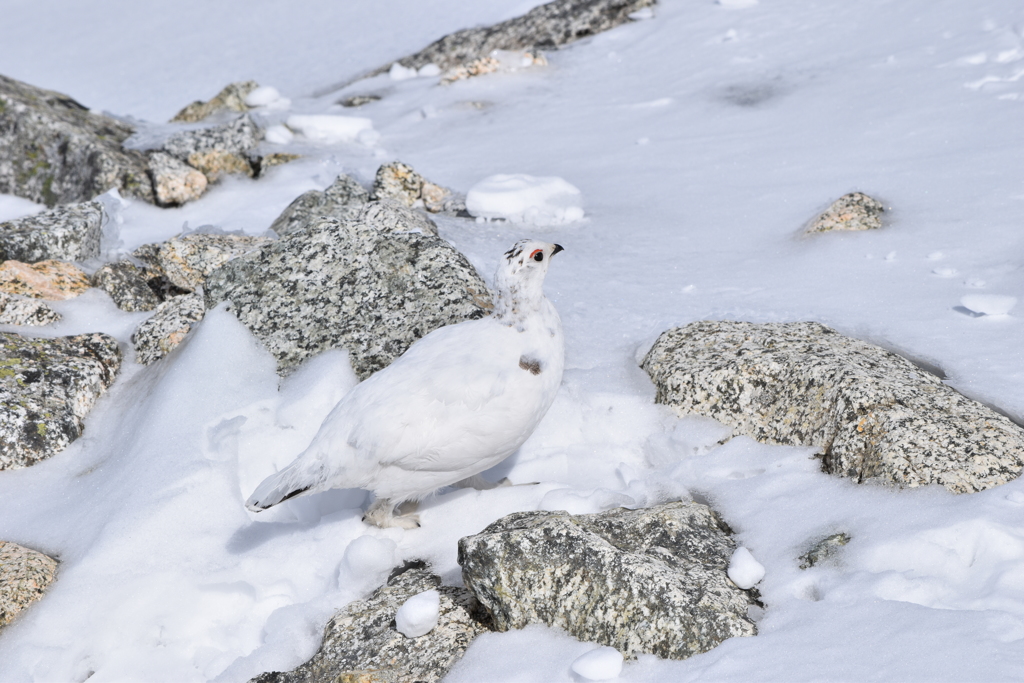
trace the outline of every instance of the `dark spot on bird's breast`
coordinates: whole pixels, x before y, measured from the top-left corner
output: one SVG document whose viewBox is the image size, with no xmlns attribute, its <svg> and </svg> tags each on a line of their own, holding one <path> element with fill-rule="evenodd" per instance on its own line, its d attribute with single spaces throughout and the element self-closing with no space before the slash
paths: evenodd
<svg viewBox="0 0 1024 683">
<path fill-rule="evenodd" d="M 520 357 L 519 363 L 519 367 L 530 372 L 534 375 L 539 375 L 541 372 L 541 366 L 540 361 L 528 357 L 524 355 Z"/>
</svg>

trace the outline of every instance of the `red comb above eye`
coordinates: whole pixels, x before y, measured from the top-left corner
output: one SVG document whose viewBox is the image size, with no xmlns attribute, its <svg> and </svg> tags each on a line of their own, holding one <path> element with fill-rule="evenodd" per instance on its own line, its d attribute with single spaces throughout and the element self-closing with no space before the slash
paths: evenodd
<svg viewBox="0 0 1024 683">
<path fill-rule="evenodd" d="M 544 251 L 541 249 L 535 249 L 530 255 L 531 260 L 537 253 Z"/>
</svg>

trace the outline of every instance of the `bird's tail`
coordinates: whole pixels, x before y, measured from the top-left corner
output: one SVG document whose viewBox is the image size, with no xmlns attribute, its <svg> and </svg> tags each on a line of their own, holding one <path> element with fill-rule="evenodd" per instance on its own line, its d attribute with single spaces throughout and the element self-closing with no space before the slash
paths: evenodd
<svg viewBox="0 0 1024 683">
<path fill-rule="evenodd" d="M 323 480 L 321 468 L 315 464 L 312 468 L 310 462 L 299 459 L 287 467 L 264 480 L 256 489 L 248 499 L 245 504 L 248 509 L 254 512 L 259 512 L 296 496 L 318 492 L 323 488 Z"/>
</svg>

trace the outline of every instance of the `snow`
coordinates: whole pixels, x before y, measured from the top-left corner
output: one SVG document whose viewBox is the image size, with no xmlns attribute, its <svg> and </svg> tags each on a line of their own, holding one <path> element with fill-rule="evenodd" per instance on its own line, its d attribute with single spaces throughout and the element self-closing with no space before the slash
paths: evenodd
<svg viewBox="0 0 1024 683">
<path fill-rule="evenodd" d="M 282 97 L 278 90 L 272 86 L 259 86 L 246 96 L 244 102 L 251 107 L 260 107 L 272 110 L 286 110 L 290 108 L 292 100 Z"/>
<path fill-rule="evenodd" d="M 408 638 L 417 638 L 430 632 L 437 624 L 439 618 L 440 600 L 440 595 L 438 591 L 432 589 L 418 594 L 406 600 L 398 610 L 395 618 L 397 630 Z"/>
<path fill-rule="evenodd" d="M 295 136 L 287 126 L 279 124 L 275 124 L 267 128 L 264 132 L 264 138 L 266 142 L 273 144 L 287 144 L 293 141 Z"/>
<path fill-rule="evenodd" d="M 466 206 L 469 213 L 476 217 L 486 219 L 501 219 L 516 223 L 527 223 L 540 226 L 558 225 L 583 219 L 582 200 L 580 190 L 560 177 L 535 177 L 525 174 L 496 174 L 488 177 L 475 184 L 467 193 Z"/>
<path fill-rule="evenodd" d="M 301 134 L 310 140 L 328 144 L 354 141 L 364 134 L 373 131 L 373 122 L 370 118 L 336 115 L 293 115 L 288 117 L 286 123 L 287 127 Z"/>
<path fill-rule="evenodd" d="M 963 306 L 973 312 L 990 316 L 996 316 L 1007 315 L 1013 309 L 1017 302 L 1017 298 L 1012 296 L 973 294 L 962 296 L 960 300 Z"/>
<path fill-rule="evenodd" d="M 740 547 L 732 555 L 727 572 L 728 577 L 740 588 L 746 590 L 752 588 L 764 578 L 766 572 L 765 567 L 756 560 L 748 548 Z"/>
<path fill-rule="evenodd" d="M 325 623 L 339 609 L 379 587 L 395 563 L 427 559 L 448 585 L 461 582 L 456 542 L 510 512 L 550 508 L 586 512 L 688 497 L 711 503 L 765 569 L 757 637 L 735 639 L 682 662 L 647 656 L 624 663 L 620 678 L 632 681 L 952 681 L 1017 679 L 1024 632 L 1024 481 L 959 497 L 936 488 L 898 491 L 823 475 L 811 449 L 764 445 L 654 404 L 654 388 L 635 362 L 662 330 L 698 319 L 816 320 L 940 367 L 950 385 L 1019 419 L 1024 415 L 1024 322 L 1019 315 L 972 317 L 957 306 L 967 294 L 1024 297 L 1022 126 L 1024 10 L 1017 0 L 979 0 L 969 3 L 774 0 L 733 12 L 712 1 L 662 0 L 653 17 L 546 54 L 550 67 L 498 73 L 439 86 L 434 77 L 394 81 L 386 74 L 339 89 L 334 86 L 420 49 L 446 32 L 516 17 L 537 2 L 392 2 L 387 5 L 297 0 L 285 11 L 270 3 L 108 0 L 101 11 L 85 2 L 10 2 L 0 23 L 0 73 L 65 92 L 89 107 L 159 123 L 230 82 L 252 78 L 289 94 L 295 116 L 342 115 L 339 99 L 360 93 L 384 97 L 358 109 L 379 136 L 376 147 L 297 136 L 275 148 L 304 156 L 257 179 L 227 178 L 194 203 L 168 210 L 130 201 L 118 226 L 122 252 L 202 225 L 260 235 L 298 194 L 326 187 L 344 170 L 369 186 L 379 164 L 399 158 L 433 181 L 463 191 L 499 172 L 565 178 L 585 197 L 586 221 L 546 226 L 438 217 L 439 230 L 489 279 L 502 253 L 520 237 L 537 236 L 567 248 L 554 261 L 545 287 L 564 320 L 568 361 L 561 392 L 533 438 L 486 478 L 538 484 L 483 491 L 447 490 L 421 504 L 421 530 L 373 530 L 359 521 L 368 496 L 347 490 L 292 501 L 256 517 L 241 504 L 262 477 L 303 451 L 332 406 L 356 383 L 343 352 L 326 353 L 282 381 L 270 357 L 227 312 L 214 311 L 169 359 L 144 369 L 131 361 L 129 335 L 147 314 L 121 312 L 98 290 L 54 305 L 66 318 L 43 336 L 102 331 L 119 338 L 127 355 L 122 375 L 86 420 L 85 434 L 64 452 L 27 470 L 0 472 L 0 536 L 61 558 L 59 578 L 42 599 L 0 634 L 0 681 L 237 681 L 295 667 L 316 652 Z M 554 628 L 534 627 L 477 638 L 448 681 L 573 681 L 572 662 L 595 648 Z M 856 189 L 885 201 L 884 229 L 797 239 L 802 226 L 836 198 Z M 833 563 L 800 571 L 798 557 L 819 540 L 838 531 L 852 537 Z M 0 214 L 9 219 L 43 207 L 0 196 Z"/>
<path fill-rule="evenodd" d="M 17 196 L 0 194 L 0 222 L 6 221 L 31 215 L 40 212 L 47 207 L 35 203 L 29 200 Z"/>
<path fill-rule="evenodd" d="M 621 673 L 623 662 L 623 657 L 615 648 L 603 646 L 590 651 L 577 658 L 571 665 L 572 671 L 587 680 L 599 681 L 615 679 Z"/>
</svg>

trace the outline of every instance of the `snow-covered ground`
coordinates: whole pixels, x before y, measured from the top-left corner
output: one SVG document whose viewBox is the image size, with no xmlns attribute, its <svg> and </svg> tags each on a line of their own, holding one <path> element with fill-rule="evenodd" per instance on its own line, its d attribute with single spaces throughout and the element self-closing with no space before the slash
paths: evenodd
<svg viewBox="0 0 1024 683">
<path fill-rule="evenodd" d="M 815 320 L 939 366 L 952 386 L 1020 418 L 1024 413 L 1024 310 L 976 318 L 960 306 L 964 295 L 1024 296 L 1024 6 L 1017 0 L 760 0 L 663 0 L 652 16 L 547 55 L 549 64 L 438 86 L 437 77 L 377 78 L 334 92 L 323 91 L 459 28 L 514 17 L 538 3 L 525 0 L 218 2 L 14 1 L 2 8 L 0 73 L 72 95 L 90 107 L 158 123 L 233 80 L 253 78 L 291 100 L 291 109 L 267 112 L 271 124 L 293 115 L 350 114 L 371 119 L 379 138 L 330 143 L 302 139 L 269 147 L 308 154 L 259 180 L 227 179 L 194 204 L 166 211 L 134 201 L 123 214 L 122 249 L 171 237 L 187 223 L 260 234 L 294 197 L 347 171 L 368 183 L 380 163 L 400 158 L 431 180 L 464 191 L 491 175 L 561 177 L 581 191 L 584 220 L 550 226 L 440 218 L 439 229 L 489 277 L 501 253 L 523 235 L 561 243 L 545 287 L 562 315 L 567 345 L 564 384 L 547 418 L 519 453 L 490 474 L 540 486 L 440 494 L 422 505 L 420 530 L 374 529 L 360 523 L 361 493 L 335 492 L 293 501 L 257 519 L 241 503 L 261 478 L 302 450 L 334 403 L 355 381 L 343 352 L 327 352 L 281 383 L 270 356 L 229 313 L 214 310 L 179 351 L 147 369 L 130 362 L 88 419 L 84 436 L 61 454 L 29 469 L 0 473 L 0 536 L 61 558 L 60 576 L 46 596 L 0 635 L 0 681 L 244 681 L 262 671 L 291 669 L 313 654 L 328 616 L 376 587 L 396 560 L 427 558 L 447 582 L 460 581 L 455 542 L 510 511 L 550 508 L 582 512 L 662 501 L 694 492 L 712 502 L 766 572 L 759 586 L 767 606 L 755 638 L 733 640 L 681 663 L 646 656 L 623 665 L 621 681 L 998 680 L 1021 678 L 1024 614 L 1024 480 L 965 497 L 937 489 L 897 491 L 825 476 L 807 448 L 767 447 L 741 437 L 715 448 L 721 428 L 658 407 L 637 358 L 663 329 L 698 319 Z M 545 627 L 479 637 L 449 676 L 450 681 L 573 681 L 572 662 L 595 647 Z M 882 231 L 797 238 L 802 225 L 832 200 L 853 189 L 868 192 L 892 208 Z M 125 342 L 144 314 L 123 313 L 96 290 L 54 306 L 66 319 L 49 335 L 105 330 Z M 839 530 L 852 536 L 839 565 L 800 570 L 796 559 L 812 542 Z M 369 93 L 385 96 L 354 111 L 333 104 L 343 96 Z M 25 201 L 0 196 L 0 219 L 33 211 Z"/>
</svg>

